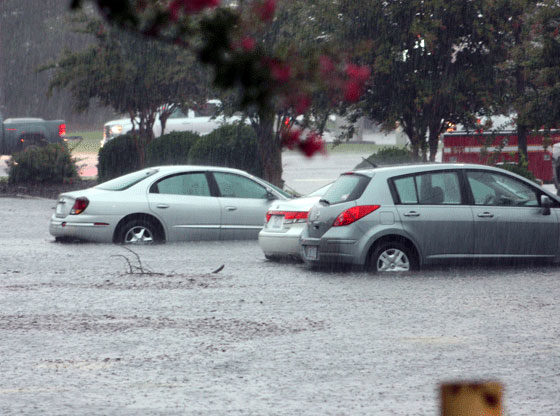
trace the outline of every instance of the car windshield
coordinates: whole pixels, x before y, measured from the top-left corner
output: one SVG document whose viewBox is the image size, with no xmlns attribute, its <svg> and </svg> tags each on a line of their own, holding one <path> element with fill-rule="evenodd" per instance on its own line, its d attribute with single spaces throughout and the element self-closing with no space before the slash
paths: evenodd
<svg viewBox="0 0 560 416">
<path fill-rule="evenodd" d="M 328 189 L 323 196 L 321 201 L 330 204 L 335 204 L 354 200 L 360 197 L 369 182 L 371 178 L 361 174 L 353 173 L 348 173 L 340 176 Z"/>
<path fill-rule="evenodd" d="M 132 186 L 153 175 L 158 172 L 158 169 L 146 169 L 125 175 L 124 175 L 95 186 L 95 188 L 100 189 L 112 191 L 121 191 L 131 187 Z"/>
</svg>

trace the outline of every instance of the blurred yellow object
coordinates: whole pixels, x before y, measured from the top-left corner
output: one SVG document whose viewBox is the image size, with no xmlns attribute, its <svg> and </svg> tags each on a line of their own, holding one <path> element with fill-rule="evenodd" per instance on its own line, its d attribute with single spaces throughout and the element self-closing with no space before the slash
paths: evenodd
<svg viewBox="0 0 560 416">
<path fill-rule="evenodd" d="M 440 389 L 441 401 L 441 416 L 503 416 L 502 396 L 503 388 L 501 383 L 497 382 L 451 382 L 442 384 Z"/>
</svg>

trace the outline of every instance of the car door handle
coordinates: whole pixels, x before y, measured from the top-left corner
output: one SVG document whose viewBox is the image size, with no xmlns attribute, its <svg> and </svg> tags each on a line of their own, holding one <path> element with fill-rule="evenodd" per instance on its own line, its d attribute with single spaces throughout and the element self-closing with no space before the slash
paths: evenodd
<svg viewBox="0 0 560 416">
<path fill-rule="evenodd" d="M 157 204 L 156 206 L 157 208 L 164 209 L 169 208 L 169 205 L 167 204 Z"/>
<path fill-rule="evenodd" d="M 402 215 L 409 217 L 416 217 L 420 216 L 420 213 L 419 213 L 415 211 L 411 211 L 406 213 L 405 213 Z"/>
<path fill-rule="evenodd" d="M 237 210 L 237 207 L 232 206 L 228 206 L 224 208 L 228 211 L 233 211 Z"/>
<path fill-rule="evenodd" d="M 485 212 L 477 214 L 478 217 L 485 218 L 491 218 L 495 216 L 492 213 L 488 212 Z"/>
</svg>

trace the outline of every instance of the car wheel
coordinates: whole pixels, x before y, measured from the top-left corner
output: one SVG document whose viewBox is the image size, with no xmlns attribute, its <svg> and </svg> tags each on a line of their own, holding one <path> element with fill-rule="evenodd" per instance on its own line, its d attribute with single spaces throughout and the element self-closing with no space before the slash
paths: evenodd
<svg viewBox="0 0 560 416">
<path fill-rule="evenodd" d="M 379 273 L 394 272 L 405 272 L 416 269 L 418 264 L 416 257 L 410 248 L 399 242 L 395 241 L 381 243 L 373 252 L 370 260 L 370 267 L 371 271 Z"/>
<path fill-rule="evenodd" d="M 151 244 L 162 241 L 161 240 L 156 227 L 151 221 L 139 219 L 135 219 L 125 223 L 120 229 L 117 239 L 117 242 L 124 244 Z"/>
</svg>

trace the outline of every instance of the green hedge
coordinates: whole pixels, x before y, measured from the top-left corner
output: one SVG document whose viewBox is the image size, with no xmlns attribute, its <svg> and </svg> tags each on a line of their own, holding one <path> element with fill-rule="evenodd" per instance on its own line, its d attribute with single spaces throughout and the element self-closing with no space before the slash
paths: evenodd
<svg viewBox="0 0 560 416">
<path fill-rule="evenodd" d="M 57 143 L 41 147 L 30 147 L 21 152 L 14 154 L 8 163 L 9 169 L 9 183 L 16 184 L 34 183 L 57 184 L 67 183 L 78 178 L 77 169 L 74 158 L 72 159 L 70 152 L 64 143 Z"/>
<path fill-rule="evenodd" d="M 537 181 L 534 175 L 528 168 L 526 164 L 509 164 L 505 163 L 507 164 L 497 165 L 495 166 L 508 171 L 509 171 L 524 177 L 534 182 L 538 182 Z"/>
<path fill-rule="evenodd" d="M 367 159 L 377 165 L 385 165 L 404 164 L 413 162 L 413 159 L 411 151 L 405 147 L 389 146 L 380 149 L 368 157 Z M 364 160 L 357 165 L 354 169 L 364 169 L 373 168 L 372 164 Z"/>
<path fill-rule="evenodd" d="M 153 140 L 149 143 L 146 149 L 146 166 L 189 164 L 189 152 L 191 148 L 201 137 L 198 133 L 192 132 L 171 132 Z"/>
<path fill-rule="evenodd" d="M 202 136 L 191 148 L 189 154 L 189 163 L 199 165 L 225 166 L 245 170 L 257 176 L 262 176 L 262 170 L 259 160 L 257 146 L 257 139 L 253 128 L 249 126 L 241 124 L 231 124 L 222 126 L 205 136 Z"/>
<path fill-rule="evenodd" d="M 135 137 L 131 135 L 121 135 L 109 141 L 99 150 L 98 157 L 98 181 L 103 182 L 122 175 L 141 169 L 141 164 Z"/>
</svg>

